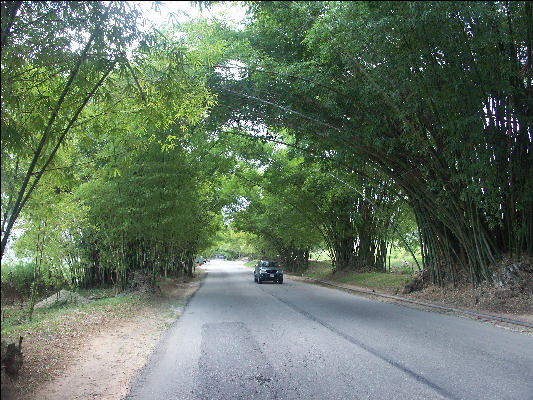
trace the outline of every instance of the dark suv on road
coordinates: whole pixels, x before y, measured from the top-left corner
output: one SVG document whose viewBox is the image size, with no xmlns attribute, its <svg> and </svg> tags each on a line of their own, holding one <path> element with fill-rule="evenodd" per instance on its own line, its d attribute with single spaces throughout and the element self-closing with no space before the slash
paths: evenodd
<svg viewBox="0 0 533 400">
<path fill-rule="evenodd" d="M 283 272 L 280 265 L 276 261 L 262 260 L 255 266 L 254 275 L 254 281 L 260 284 L 266 281 L 272 281 L 281 284 L 283 283 Z"/>
</svg>

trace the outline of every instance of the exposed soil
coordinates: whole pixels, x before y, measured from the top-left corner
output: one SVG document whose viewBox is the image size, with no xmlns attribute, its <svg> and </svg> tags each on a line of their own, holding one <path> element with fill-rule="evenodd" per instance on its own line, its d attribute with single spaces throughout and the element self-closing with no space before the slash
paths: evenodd
<svg viewBox="0 0 533 400">
<path fill-rule="evenodd" d="M 491 266 L 492 283 L 485 283 L 475 288 L 468 284 L 461 284 L 454 287 L 450 285 L 444 288 L 431 285 L 428 273 L 421 273 L 414 277 L 404 287 L 386 286 L 379 289 L 373 289 L 345 283 L 339 283 L 344 276 L 338 273 L 329 280 L 327 276 L 323 280 L 330 283 L 342 290 L 363 290 L 358 294 L 377 300 L 437 312 L 450 312 L 431 307 L 410 303 L 400 300 L 402 298 L 454 308 L 533 324 L 533 258 L 524 255 L 519 260 L 507 256 L 502 258 L 498 264 Z M 487 318 L 473 316 L 463 313 L 457 313 L 462 316 L 479 319 L 510 329 L 526 333 L 533 334 L 533 328 L 517 324 L 508 323 Z M 397 297 L 391 298 L 364 293 L 364 291 L 385 294 Z M 306 277 L 290 276 L 293 279 L 310 281 Z"/>
<path fill-rule="evenodd" d="M 441 310 L 431 307 L 410 303 L 400 300 L 403 298 L 470 311 L 524 322 L 533 323 L 533 303 L 529 294 L 524 294 L 517 296 L 511 301 L 506 300 L 502 303 L 496 302 L 507 311 L 495 311 L 495 307 L 489 307 L 478 304 L 471 307 L 474 289 L 466 287 L 451 289 L 446 289 L 430 286 L 422 290 L 405 295 L 397 295 L 398 289 L 392 290 L 378 290 L 350 284 L 323 280 L 342 290 L 353 293 L 354 289 L 358 295 L 377 301 L 385 302 L 432 312 L 442 312 L 456 314 L 461 317 L 476 319 L 508 329 L 533 336 L 533 328 L 471 315 Z M 289 275 L 290 279 L 298 280 L 323 286 L 332 287 L 306 277 Z M 378 294 L 391 295 L 399 299 L 382 297 Z M 490 303 L 490 294 L 484 304 Z"/>
<path fill-rule="evenodd" d="M 162 332 L 171 325 L 182 311 L 184 303 L 197 289 L 206 273 L 197 268 L 197 276 L 191 280 L 187 279 L 174 280 L 164 279 L 158 282 L 160 294 L 145 294 L 143 302 L 120 306 L 106 307 L 96 312 L 79 311 L 62 317 L 58 324 L 46 331 L 34 332 L 26 332 L 23 346 L 24 362 L 18 380 L 14 381 L 7 377 L 2 376 L 2 399 L 40 400 L 55 399 L 123 399 L 129 390 L 129 384 L 136 372 L 142 368 L 155 347 Z"/>
<path fill-rule="evenodd" d="M 432 302 L 479 312 L 494 314 L 507 318 L 520 320 L 533 323 L 533 257 L 522 256 L 520 260 L 514 260 L 509 257 L 505 257 L 496 265 L 492 265 L 492 283 L 485 283 L 476 287 L 466 284 L 461 284 L 454 287 L 450 286 L 443 288 L 431 285 L 422 285 L 421 289 L 408 294 L 408 297 L 424 301 Z"/>
<path fill-rule="evenodd" d="M 486 284 L 476 288 L 466 285 L 455 287 L 442 288 L 434 286 L 430 286 L 406 296 L 410 298 L 459 308 L 477 312 L 490 314 L 506 318 L 533 323 L 533 292 L 520 292 L 514 291 L 508 288 L 502 289 Z"/>
</svg>

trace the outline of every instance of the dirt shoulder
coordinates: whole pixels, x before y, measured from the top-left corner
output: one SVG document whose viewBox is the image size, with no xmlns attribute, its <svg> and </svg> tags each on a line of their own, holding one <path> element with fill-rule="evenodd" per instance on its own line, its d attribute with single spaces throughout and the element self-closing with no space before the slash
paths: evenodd
<svg viewBox="0 0 533 400">
<path fill-rule="evenodd" d="M 182 312 L 186 303 L 198 288 L 206 273 L 198 268 L 196 277 L 192 279 L 163 279 L 158 282 L 161 292 L 156 295 L 143 295 L 141 301 L 95 310 L 74 312 L 61 318 L 51 329 L 34 332 L 28 331 L 24 337 L 23 347 L 24 361 L 18 380 L 2 379 L 2 399 L 42 400 L 63 398 L 68 399 L 101 399 L 111 400 L 124 398 L 129 390 L 129 383 L 139 370 L 144 366 L 159 340 L 161 333 L 167 329 Z"/>
<path fill-rule="evenodd" d="M 520 321 L 533 324 L 533 293 L 526 293 L 520 296 L 499 298 L 498 293 L 489 293 L 488 289 L 479 288 L 473 289 L 467 286 L 452 289 L 448 288 L 444 289 L 433 286 L 426 287 L 422 290 L 405 295 L 398 295 L 396 290 L 381 290 L 345 283 L 322 279 L 316 280 L 312 278 L 287 274 L 288 278 L 313 284 L 333 287 L 353 293 L 379 301 L 386 302 L 433 312 L 449 313 L 464 317 L 478 320 L 523 333 L 533 335 L 533 328 L 476 316 L 471 314 L 449 311 L 404 301 L 402 299 L 429 303 L 439 306 L 455 308 L 476 313 L 486 314 L 502 318 Z"/>
</svg>

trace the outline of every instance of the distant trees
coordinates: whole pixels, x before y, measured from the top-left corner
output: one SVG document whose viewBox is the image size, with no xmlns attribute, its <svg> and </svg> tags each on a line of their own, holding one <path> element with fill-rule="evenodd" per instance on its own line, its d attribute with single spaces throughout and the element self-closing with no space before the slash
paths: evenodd
<svg viewBox="0 0 533 400">
<path fill-rule="evenodd" d="M 385 271 L 387 251 L 394 240 L 398 240 L 398 228 L 390 225 L 398 224 L 403 200 L 396 197 L 387 198 L 387 187 L 377 187 L 375 182 L 353 182 L 354 176 L 334 170 L 330 165 L 297 156 L 294 149 L 276 149 L 271 146 L 264 146 L 263 164 L 257 169 L 240 170 L 233 179 L 240 181 L 241 197 L 235 199 L 230 215 L 236 228 L 252 233 L 262 241 L 258 246 L 262 256 L 280 258 L 288 270 L 301 271 L 308 267 L 310 251 L 315 248 L 325 248 L 329 253 L 335 270 L 370 271 Z"/>
<path fill-rule="evenodd" d="M 314 214 L 316 210 L 310 202 L 309 193 L 300 190 L 306 175 L 305 170 L 301 170 L 301 159 L 288 159 L 285 151 L 279 150 L 269 154 L 270 161 L 266 164 L 266 168 L 262 173 L 256 170 L 240 171 L 235 175 L 235 179 L 240 181 L 240 185 L 249 188 L 243 193 L 246 197 L 237 206 L 232 216 L 236 228 L 254 234 L 260 240 L 256 243 L 260 256 L 280 259 L 287 270 L 299 271 L 307 269 L 310 249 L 322 243 L 321 228 L 316 223 Z"/>
<path fill-rule="evenodd" d="M 218 254 L 222 254 L 228 259 L 238 259 L 244 257 L 251 257 L 258 256 L 256 246 L 255 246 L 258 239 L 255 235 L 242 231 L 234 229 L 231 223 L 218 231 L 211 246 L 205 250 L 205 255 L 210 256 Z"/>
</svg>

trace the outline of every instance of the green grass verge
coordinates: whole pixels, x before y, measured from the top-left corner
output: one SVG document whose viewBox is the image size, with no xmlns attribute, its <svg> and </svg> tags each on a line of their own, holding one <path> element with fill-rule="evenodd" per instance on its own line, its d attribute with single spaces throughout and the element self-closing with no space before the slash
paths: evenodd
<svg viewBox="0 0 533 400">
<path fill-rule="evenodd" d="M 412 277 L 412 268 L 397 269 L 390 273 L 373 272 L 361 273 L 348 271 L 332 274 L 331 269 L 331 262 L 312 262 L 308 270 L 302 276 L 323 280 L 336 282 L 350 284 L 370 289 L 376 289 L 390 293 L 397 293 Z"/>
<path fill-rule="evenodd" d="M 401 247 L 394 247 L 390 255 L 390 261 L 389 259 L 389 255 L 387 255 L 386 265 L 389 269 L 389 260 L 391 270 L 395 270 L 400 269 L 406 273 L 411 273 L 415 270 L 417 270 L 416 263 L 412 257 L 411 253 Z M 323 251 L 321 252 L 312 252 L 310 255 L 310 260 L 322 262 L 320 261 L 332 262 L 327 252 Z M 416 259 L 421 266 L 422 258 L 419 250 L 415 252 Z"/>
<path fill-rule="evenodd" d="M 410 279 L 411 275 L 384 273 L 379 273 L 355 273 L 336 280 L 342 283 L 346 283 L 373 289 L 379 289 L 387 291 L 395 291 L 405 285 Z"/>
<path fill-rule="evenodd" d="M 391 270 L 391 273 L 370 272 L 366 273 L 348 272 L 343 272 L 332 274 L 331 261 L 311 261 L 310 266 L 301 276 L 329 281 L 354 285 L 370 289 L 374 289 L 390 293 L 397 294 L 409 280 L 411 280 L 417 268 L 410 265 L 404 265 L 401 252 L 398 258 L 402 264 Z M 256 265 L 257 260 L 251 260 L 243 264 L 251 269 Z M 286 272 L 290 275 L 290 271 Z"/>
<path fill-rule="evenodd" d="M 396 294 L 411 279 L 416 268 L 411 265 L 405 265 L 405 261 L 402 253 L 398 254 L 398 267 L 391 269 L 391 273 L 370 272 L 366 273 L 348 272 L 343 272 L 332 274 L 331 261 L 311 261 L 310 266 L 301 276 L 318 279 L 342 283 L 350 284 L 370 289 L 375 289 Z M 253 268 L 258 260 L 251 260 L 243 264 L 248 267 Z M 290 275 L 290 271 L 286 272 Z"/>
<path fill-rule="evenodd" d="M 412 272 L 415 270 L 417 270 L 416 263 L 410 253 L 402 248 L 397 247 L 392 249 L 390 256 L 390 266 L 391 270 L 401 269 L 407 272 Z M 418 251 L 416 254 L 415 252 L 416 259 L 421 266 L 422 264 L 422 259 L 421 255 Z M 387 256 L 387 269 L 389 266 L 389 256 Z"/>
<path fill-rule="evenodd" d="M 63 317 L 69 315 L 74 315 L 80 312 L 80 317 L 86 312 L 95 312 L 118 313 L 124 311 L 131 310 L 131 305 L 137 305 L 144 304 L 146 300 L 136 292 L 112 297 L 101 298 L 85 304 L 77 304 L 69 303 L 56 305 L 49 307 L 34 309 L 31 322 L 27 318 L 27 306 L 21 310 L 18 306 L 10 307 L 2 307 L 1 335 L 2 339 L 11 338 L 16 338 L 19 334 L 23 336 L 26 331 L 37 331 L 45 329 L 49 331 L 54 331 L 58 329 Z M 97 289 L 95 290 L 86 290 L 80 293 L 87 297 L 91 295 L 98 297 L 104 295 L 102 290 Z"/>
</svg>

